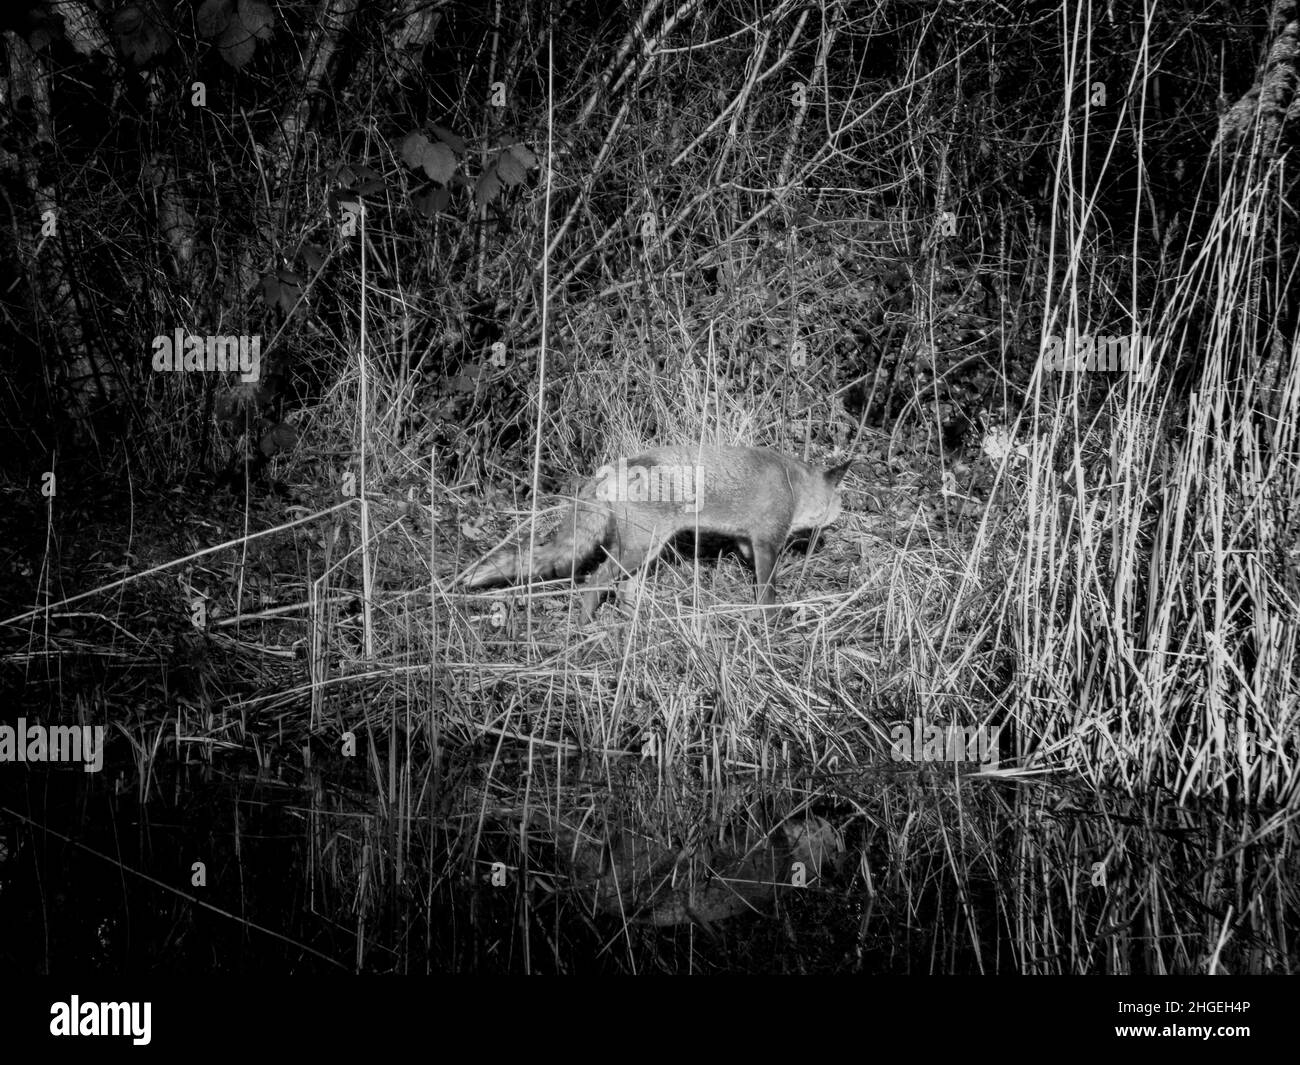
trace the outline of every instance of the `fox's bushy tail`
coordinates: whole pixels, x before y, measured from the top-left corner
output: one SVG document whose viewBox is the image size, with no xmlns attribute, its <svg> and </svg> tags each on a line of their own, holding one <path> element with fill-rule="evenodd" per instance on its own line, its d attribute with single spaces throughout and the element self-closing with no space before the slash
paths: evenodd
<svg viewBox="0 0 1300 1065">
<path fill-rule="evenodd" d="M 476 588 L 493 584 L 516 582 L 525 577 L 542 579 L 570 577 L 603 546 L 610 541 L 613 514 L 607 501 L 590 498 L 577 498 L 547 541 L 535 544 L 529 558 L 527 540 L 509 543 L 489 553 L 469 570 L 464 583 L 467 588 Z"/>
</svg>

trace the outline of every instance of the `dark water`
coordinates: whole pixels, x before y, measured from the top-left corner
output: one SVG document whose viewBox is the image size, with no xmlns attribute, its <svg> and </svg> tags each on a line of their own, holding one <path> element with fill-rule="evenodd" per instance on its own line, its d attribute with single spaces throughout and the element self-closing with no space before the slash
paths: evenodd
<svg viewBox="0 0 1300 1065">
<path fill-rule="evenodd" d="M 0 774 L 0 908 L 5 934 L 0 939 L 0 969 L 18 974 L 215 972 L 338 972 L 351 967 L 353 935 L 324 920 L 312 899 L 321 895 L 309 875 L 307 818 L 301 791 L 272 781 L 227 776 L 204 767 L 179 768 L 156 780 L 150 801 L 142 804 L 134 787 L 117 792 L 108 773 L 87 774 L 74 767 L 8 766 Z M 195 885 L 198 862 L 207 884 Z"/>
</svg>

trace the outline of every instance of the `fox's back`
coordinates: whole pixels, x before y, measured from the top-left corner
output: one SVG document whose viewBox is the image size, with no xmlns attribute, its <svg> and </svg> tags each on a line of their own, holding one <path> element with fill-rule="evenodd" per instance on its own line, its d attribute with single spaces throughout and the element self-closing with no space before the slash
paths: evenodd
<svg viewBox="0 0 1300 1065">
<path fill-rule="evenodd" d="M 641 468 L 642 483 L 660 488 L 649 493 L 650 498 L 638 498 L 631 492 L 616 494 L 611 501 L 617 521 L 625 528 L 653 526 L 660 533 L 694 530 L 724 536 L 781 544 L 792 531 L 813 528 L 833 520 L 839 513 L 838 494 L 826 484 L 824 473 L 800 461 L 761 447 L 681 445 L 660 446 L 626 461 L 628 472 Z M 663 487 L 688 486 L 694 492 L 665 492 Z"/>
</svg>

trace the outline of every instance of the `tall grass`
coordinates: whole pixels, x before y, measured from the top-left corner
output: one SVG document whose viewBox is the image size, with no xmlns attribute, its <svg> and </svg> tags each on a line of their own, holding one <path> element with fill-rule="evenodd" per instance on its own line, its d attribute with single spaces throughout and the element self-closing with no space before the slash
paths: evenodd
<svg viewBox="0 0 1300 1065">
<path fill-rule="evenodd" d="M 719 12 L 710 69 L 676 47 L 604 77 L 628 97 L 572 94 L 610 108 L 600 136 L 574 139 L 550 189 L 512 181 L 495 229 L 456 226 L 449 211 L 413 226 L 408 171 L 381 139 L 355 267 L 348 244 L 311 282 L 347 308 L 310 338 L 319 390 L 298 414 L 301 447 L 269 463 L 291 503 L 214 572 L 210 549 L 180 560 L 182 604 L 211 599 L 192 672 L 202 681 L 121 723 L 146 800 L 163 754 L 212 766 L 250 749 L 258 770 L 291 764 L 301 777 L 311 906 L 352 927 L 356 968 L 533 971 L 735 970 L 1010 973 L 1297 971 L 1296 785 L 1300 364 L 1285 294 L 1294 281 L 1284 172 L 1254 145 L 1213 158 L 1196 214 L 1151 241 L 1149 197 L 1078 94 L 1098 76 L 1062 5 L 1064 89 L 1043 212 L 1024 202 L 1042 128 L 1000 104 L 1006 87 L 964 75 L 975 16 L 937 43 L 829 4 L 817 36 L 803 37 L 812 9 L 783 9 L 754 45 Z M 755 443 L 821 462 L 852 453 L 844 516 L 812 546 L 787 552 L 777 573 L 783 613 L 765 620 L 739 561 L 688 553 L 641 574 L 584 626 L 571 581 L 469 594 L 453 580 L 475 556 L 528 527 L 600 464 L 655 443 Z M 1052 336 L 1141 335 L 1141 373 L 1055 372 L 1039 356 Z M 174 596 L 132 577 L 100 589 L 122 594 L 111 625 L 189 622 Z M 964 368 L 976 364 L 992 422 L 960 452 L 942 443 Z M 899 736 L 978 729 L 999 742 L 993 760 L 919 757 Z M 1147 67 L 1135 62 L 1132 84 L 1112 87 L 1115 138 L 1142 149 Z M 486 290 L 506 356 L 493 362 L 469 336 L 467 307 Z M 633 91 L 649 72 L 695 91 L 681 108 L 643 107 Z M 790 66 L 807 78 L 793 120 L 763 80 Z M 438 297 L 422 304 L 404 264 L 422 257 L 432 240 Z M 552 254 L 546 335 L 532 266 Z M 203 454 L 187 429 L 174 428 L 168 463 Z M 890 84 L 865 83 L 862 69 L 906 54 Z M 191 406 L 205 398 L 183 377 L 154 387 Z M 544 194 L 564 194 L 557 232 L 544 225 Z M 156 404 L 146 426 L 187 424 Z M 31 632 L 32 655 L 58 656 Z"/>
</svg>

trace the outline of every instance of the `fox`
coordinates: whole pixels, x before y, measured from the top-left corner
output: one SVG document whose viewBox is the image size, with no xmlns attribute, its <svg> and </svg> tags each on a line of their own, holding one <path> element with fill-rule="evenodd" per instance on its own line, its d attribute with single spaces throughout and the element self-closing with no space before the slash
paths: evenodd
<svg viewBox="0 0 1300 1065">
<path fill-rule="evenodd" d="M 687 444 L 658 447 L 601 469 L 583 485 L 549 540 L 535 544 L 529 558 L 527 545 L 506 544 L 488 553 L 468 570 L 463 584 L 470 589 L 522 580 L 577 576 L 599 559 L 582 596 L 582 618 L 591 621 L 605 593 L 621 575 L 629 575 L 654 559 L 669 541 L 686 532 L 733 542 L 754 572 L 757 603 L 768 609 L 776 604 L 773 570 L 779 553 L 793 534 L 818 530 L 836 520 L 841 512 L 840 485 L 852 462 L 822 469 L 769 449 L 750 446 L 706 446 Z"/>
</svg>

